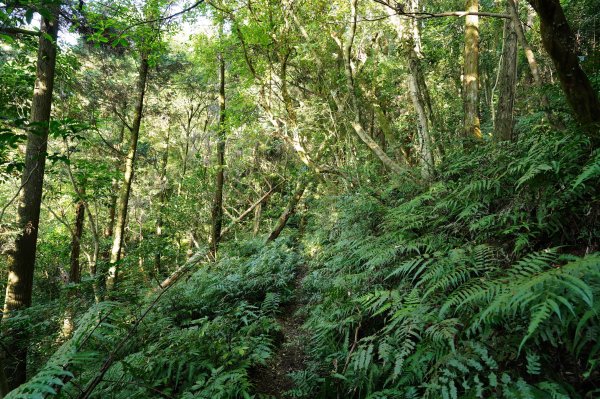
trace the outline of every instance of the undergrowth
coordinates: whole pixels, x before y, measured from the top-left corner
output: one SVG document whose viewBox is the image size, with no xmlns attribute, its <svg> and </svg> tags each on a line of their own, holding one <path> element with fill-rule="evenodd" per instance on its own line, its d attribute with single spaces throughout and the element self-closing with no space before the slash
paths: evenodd
<svg viewBox="0 0 600 399">
<path fill-rule="evenodd" d="M 585 136 L 549 133 L 524 137 L 518 143 L 488 144 L 474 151 L 457 150 L 447 155 L 435 181 L 426 189 L 412 184 L 383 185 L 380 195 L 359 192 L 343 195 L 314 211 L 312 231 L 304 241 L 312 256 L 312 272 L 305 281 L 305 290 L 311 293 L 306 328 L 313 333 L 310 345 L 313 373 L 295 375 L 299 387 L 296 397 L 413 398 L 591 398 L 600 395 L 598 367 L 600 343 L 599 336 L 600 255 L 598 251 L 598 197 L 600 157 L 591 151 Z"/>
<path fill-rule="evenodd" d="M 450 150 L 429 184 L 399 181 L 374 183 L 368 189 L 311 199 L 309 221 L 298 249 L 288 237 L 266 246 L 259 239 L 225 245 L 219 263 L 202 267 L 163 298 L 123 348 L 112 353 L 116 345 L 131 329 L 149 300 L 126 307 L 107 303 L 89 311 L 79 323 L 79 330 L 31 381 L 8 397 L 75 396 L 97 375 L 108 352 L 117 358 L 91 396 L 101 398 L 197 397 L 202 398 L 255 398 L 251 370 L 264 365 L 274 354 L 280 332 L 274 316 L 292 295 L 294 275 L 304 250 L 310 269 L 302 284 L 307 298 L 305 328 L 311 337 L 305 348 L 310 356 L 306 369 L 290 373 L 296 385 L 287 395 L 300 398 L 556 398 L 591 398 L 599 396 L 600 305 L 599 200 L 600 154 L 589 151 L 590 145 L 583 135 L 546 132 L 523 137 L 516 143 L 485 144 L 475 148 Z"/>
<path fill-rule="evenodd" d="M 274 318 L 282 304 L 289 302 L 296 268 L 301 257 L 290 247 L 290 240 L 281 239 L 262 249 L 262 241 L 249 241 L 231 247 L 217 264 L 203 267 L 166 294 L 146 318 L 121 350 L 116 351 L 117 344 L 127 335 L 148 305 L 147 301 L 132 307 L 126 307 L 122 304 L 104 303 L 91 309 L 78 323 L 81 327 L 54 357 L 26 384 L 9 394 L 8 398 L 29 398 L 55 396 L 67 398 L 74 397 L 99 373 L 108 354 L 117 358 L 91 396 L 97 398 L 149 398 L 153 397 L 210 398 L 251 397 L 252 387 L 249 374 L 252 368 L 264 365 L 273 352 L 279 338 L 279 327 Z"/>
</svg>

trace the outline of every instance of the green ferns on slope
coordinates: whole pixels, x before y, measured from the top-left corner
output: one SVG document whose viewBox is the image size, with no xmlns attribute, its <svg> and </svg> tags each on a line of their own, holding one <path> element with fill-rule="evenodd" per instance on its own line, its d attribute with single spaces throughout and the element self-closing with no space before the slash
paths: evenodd
<svg viewBox="0 0 600 399">
<path fill-rule="evenodd" d="M 55 396 L 59 388 L 69 381 L 60 391 L 58 397 L 77 397 L 80 391 L 99 371 L 107 355 L 112 352 L 117 360 L 91 395 L 96 398 L 150 398 L 154 397 L 207 398 L 252 397 L 251 369 L 263 365 L 272 354 L 279 335 L 275 317 L 281 305 L 290 300 L 295 272 L 301 258 L 289 246 L 289 240 L 281 239 L 264 248 L 262 241 L 249 241 L 223 249 L 225 255 L 219 263 L 202 267 L 190 277 L 165 294 L 121 351 L 113 352 L 118 342 L 126 336 L 149 302 L 127 308 L 122 304 L 100 304 L 102 311 L 93 307 L 77 325 L 82 325 L 71 340 L 26 384 L 9 394 L 8 399 Z M 89 334 L 92 338 L 81 342 Z"/>
<path fill-rule="evenodd" d="M 599 156 L 589 152 L 586 138 L 574 134 L 569 137 L 550 134 L 524 138 L 516 144 L 487 144 L 473 151 L 456 150 L 440 168 L 438 177 L 430 187 L 421 189 L 411 184 L 388 188 L 377 198 L 360 193 L 342 196 L 334 204 L 321 204 L 312 232 L 305 239 L 306 248 L 313 248 L 312 272 L 305 281 L 305 289 L 311 293 L 307 330 L 313 332 L 310 347 L 314 374 L 297 376 L 304 389 L 297 397 L 414 398 L 588 398 L 600 396 L 599 354 L 600 267 L 598 211 Z"/>
</svg>

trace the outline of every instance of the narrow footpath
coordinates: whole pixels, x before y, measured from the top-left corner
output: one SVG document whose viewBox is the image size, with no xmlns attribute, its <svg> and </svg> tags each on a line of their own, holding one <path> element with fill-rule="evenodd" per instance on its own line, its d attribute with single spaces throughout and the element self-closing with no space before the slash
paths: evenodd
<svg viewBox="0 0 600 399">
<path fill-rule="evenodd" d="M 280 398 L 286 398 L 285 394 L 295 386 L 288 374 L 294 371 L 305 370 L 307 357 L 304 351 L 308 335 L 302 328 L 304 321 L 303 315 L 299 315 L 298 311 L 302 305 L 302 282 L 307 272 L 307 265 L 300 265 L 294 281 L 294 292 L 292 300 L 282 308 L 277 320 L 280 326 L 283 341 L 270 361 L 267 365 L 256 370 L 253 380 L 256 393 L 269 397 Z"/>
</svg>

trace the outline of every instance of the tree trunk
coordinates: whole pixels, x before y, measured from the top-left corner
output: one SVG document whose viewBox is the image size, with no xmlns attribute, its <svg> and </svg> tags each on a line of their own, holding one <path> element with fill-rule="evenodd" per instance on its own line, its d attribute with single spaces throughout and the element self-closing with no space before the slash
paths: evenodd
<svg viewBox="0 0 600 399">
<path fill-rule="evenodd" d="M 389 7 L 386 7 L 404 49 L 408 64 L 408 83 L 409 93 L 417 118 L 417 131 L 418 149 L 422 173 L 423 178 L 427 179 L 432 176 L 434 163 L 432 148 L 432 141 L 429 128 L 431 119 L 433 118 L 430 101 L 422 71 L 420 60 L 421 52 L 419 27 L 417 21 L 413 19 L 403 20 L 398 16 L 396 11 Z M 419 12 L 418 0 L 411 0 L 409 4 L 409 12 Z"/>
<path fill-rule="evenodd" d="M 518 0 L 508 0 L 510 14 L 514 21 L 514 27 L 515 27 L 518 39 L 526 57 L 534 84 L 540 91 L 543 89 L 543 84 L 538 64 L 535 57 L 533 50 L 529 44 L 525 35 L 525 32 L 518 13 Z M 550 104 L 547 95 L 541 92 L 540 97 L 540 104 L 547 116 L 549 121 L 555 125 L 559 125 L 553 116 L 550 108 Z"/>
<path fill-rule="evenodd" d="M 354 114 L 354 118 L 351 123 L 353 128 L 359 137 L 371 150 L 389 170 L 397 174 L 402 174 L 403 170 L 397 163 L 392 160 L 370 136 L 363 127 L 361 122 L 358 102 L 352 69 L 351 58 L 351 52 L 356 31 L 357 19 L 357 13 L 356 6 L 357 0 L 352 0 L 351 5 L 351 23 L 349 35 L 346 42 L 343 47 L 344 64 L 345 70 L 347 88 L 349 95 L 351 110 Z"/>
<path fill-rule="evenodd" d="M 117 263 L 120 259 L 121 255 L 128 209 L 128 204 L 134 175 L 134 171 L 137 147 L 141 123 L 143 115 L 144 99 L 149 66 L 147 56 L 142 54 L 140 65 L 137 87 L 137 100 L 134 118 L 131 128 L 131 135 L 129 148 L 126 159 L 124 176 L 118 201 L 118 212 L 111 251 L 110 264 L 106 284 L 107 291 L 111 292 L 115 288 L 118 277 L 118 267 Z"/>
<path fill-rule="evenodd" d="M 583 125 L 589 127 L 594 124 L 600 123 L 600 101 L 587 76 L 580 66 L 578 57 L 576 53 L 576 42 L 559 0 L 528 0 L 539 16 L 541 35 L 544 47 L 552 59 L 567 100 L 579 122 Z M 597 136 L 597 130 L 590 130 Z"/>
<path fill-rule="evenodd" d="M 464 132 L 467 137 L 473 137 L 477 139 L 482 139 L 482 134 L 480 129 L 479 108 L 479 70 L 478 66 L 479 60 L 479 15 L 466 15 L 465 35 L 463 91 L 464 101 Z M 475 13 L 479 12 L 479 0 L 466 0 L 466 12 Z"/>
<path fill-rule="evenodd" d="M 219 127 L 217 149 L 217 172 L 215 186 L 215 192 L 212 209 L 211 249 L 212 256 L 216 257 L 219 241 L 221 236 L 221 232 L 223 220 L 223 193 L 224 179 L 225 157 L 225 120 L 226 116 L 225 89 L 225 63 L 223 54 L 219 54 L 220 79 L 219 94 L 219 105 L 220 109 L 219 118 Z"/>
<path fill-rule="evenodd" d="M 308 178 L 304 177 L 303 176 L 297 184 L 294 192 L 290 198 L 283 212 L 279 218 L 275 227 L 270 234 L 266 241 L 268 243 L 277 239 L 285 227 L 290 217 L 296 212 L 296 208 L 302 197 L 308 185 Z"/>
<path fill-rule="evenodd" d="M 9 254 L 8 265 L 8 278 L 3 313 L 3 321 L 9 320 L 14 312 L 31 306 L 33 280 L 39 221 L 45 165 L 56 61 L 56 42 L 58 30 L 58 7 L 54 7 L 52 19 L 42 18 L 40 29 L 41 33 L 39 41 L 36 78 L 30 117 L 33 126 L 27 135 L 27 143 L 22 180 L 22 188 L 19 198 L 17 224 L 20 231 Z M 15 388 L 26 381 L 26 372 L 28 338 L 24 331 L 9 331 L 11 341 L 10 348 L 12 353 L 11 360 L 6 364 L 10 377 L 10 388 Z"/>
<path fill-rule="evenodd" d="M 163 153 L 161 169 L 159 178 L 161 186 L 158 198 L 159 206 L 156 224 L 156 237 L 162 237 L 163 221 L 163 216 L 167 199 L 167 193 L 168 185 L 167 172 L 170 136 L 170 126 L 167 133 L 165 153 Z M 156 254 L 155 255 L 155 263 L 154 270 L 157 275 L 161 275 L 162 272 L 161 267 L 161 253 L 162 243 L 159 242 Z"/>
<path fill-rule="evenodd" d="M 517 67 L 517 38 L 515 18 L 505 20 L 504 25 L 504 41 L 502 59 L 500 69 L 498 109 L 495 121 L 495 127 L 494 138 L 499 141 L 508 141 L 513 139 L 513 112 L 515 96 Z M 506 5 L 508 14 L 512 8 L 511 2 L 517 0 L 508 0 Z"/>
<path fill-rule="evenodd" d="M 423 178 L 427 179 L 432 176 L 434 162 L 431 147 L 431 140 L 429 130 L 429 125 L 424 103 L 422 101 L 422 97 L 419 92 L 418 76 L 419 72 L 419 61 L 411 48 L 408 59 L 409 69 L 408 83 L 410 96 L 417 116 L 418 148 Z"/>
<path fill-rule="evenodd" d="M 114 233 L 114 229 L 118 196 L 117 194 L 119 190 L 119 186 L 117 181 L 113 179 L 112 186 L 112 190 L 110 198 L 109 211 L 109 219 L 107 224 L 104 230 L 104 237 L 108 238 L 112 237 Z"/>
<path fill-rule="evenodd" d="M 79 283 L 81 280 L 81 271 L 79 257 L 80 255 L 81 241 L 83 233 L 84 220 L 85 216 L 85 204 L 81 200 L 77 203 L 75 215 L 75 227 L 73 231 L 70 260 L 69 279 L 69 283 Z"/>
</svg>

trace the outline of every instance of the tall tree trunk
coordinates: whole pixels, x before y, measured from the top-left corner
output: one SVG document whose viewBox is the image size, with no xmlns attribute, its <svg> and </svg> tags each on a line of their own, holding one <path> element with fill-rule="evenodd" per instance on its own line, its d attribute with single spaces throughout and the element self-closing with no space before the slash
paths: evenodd
<svg viewBox="0 0 600 399">
<path fill-rule="evenodd" d="M 513 112 L 515 96 L 517 67 L 517 36 L 515 18 L 504 20 L 504 41 L 502 59 L 499 75 L 499 93 L 498 110 L 495 121 L 495 127 L 494 138 L 499 141 L 507 141 L 513 139 Z M 517 0 L 508 0 L 506 7 L 509 14 L 512 7 L 510 3 Z"/>
<path fill-rule="evenodd" d="M 31 305 L 33 279 L 45 165 L 56 61 L 56 42 L 58 30 L 58 7 L 54 5 L 51 19 L 43 17 L 41 21 L 35 86 L 31 108 L 31 117 L 32 127 L 28 134 L 18 211 L 17 224 L 20 231 L 15 240 L 14 247 L 9 253 L 8 268 L 8 278 L 3 313 L 3 321 L 7 321 L 15 311 L 21 310 Z M 11 340 L 10 347 L 12 353 L 11 360 L 6 365 L 10 379 L 10 388 L 14 388 L 25 382 L 26 374 L 28 337 L 24 331 L 9 331 Z"/>
<path fill-rule="evenodd" d="M 480 129 L 479 108 L 479 15 L 466 15 L 465 35 L 463 92 L 464 100 L 464 132 L 467 137 L 473 137 L 477 139 L 482 139 L 482 134 Z M 466 0 L 466 12 L 475 13 L 479 13 L 479 0 Z"/>
<path fill-rule="evenodd" d="M 161 169 L 159 178 L 161 186 L 158 198 L 159 203 L 159 207 L 156 225 L 156 236 L 161 238 L 163 227 L 163 218 L 167 197 L 168 181 L 167 176 L 168 156 L 169 152 L 170 130 L 170 126 L 167 133 L 165 153 L 163 153 Z M 162 243 L 159 242 L 156 254 L 155 255 L 155 263 L 154 270 L 159 276 L 162 272 L 161 267 L 161 253 Z"/>
<path fill-rule="evenodd" d="M 219 105 L 220 109 L 218 138 L 217 149 L 217 172 L 215 186 L 215 192 L 212 209 L 211 247 L 211 253 L 213 257 L 216 257 L 219 241 L 221 236 L 221 232 L 223 220 L 223 193 L 224 179 L 225 157 L 225 120 L 226 116 L 225 89 L 225 61 L 222 53 L 219 56 L 220 79 L 219 94 Z"/>
<path fill-rule="evenodd" d="M 567 100 L 579 122 L 583 125 L 590 127 L 594 124 L 600 123 L 600 101 L 587 76 L 580 66 L 578 57 L 576 53 L 576 42 L 559 0 L 528 0 L 539 16 L 542 40 L 544 47 L 552 59 Z M 598 137 L 598 130 L 590 130 L 597 139 Z"/>
<path fill-rule="evenodd" d="M 359 137 L 371 150 L 388 169 L 397 174 L 401 174 L 404 170 L 397 163 L 392 160 L 370 136 L 365 130 L 361 122 L 360 113 L 352 68 L 352 48 L 356 32 L 357 22 L 357 0 L 351 0 L 351 18 L 349 34 L 345 44 L 343 44 L 343 55 L 347 89 L 349 93 L 349 98 L 352 111 L 354 115 L 354 119 L 351 123 L 353 128 Z"/>
<path fill-rule="evenodd" d="M 134 174 L 135 162 L 140 128 L 143 115 L 144 101 L 149 66 L 147 55 L 142 54 L 137 85 L 137 99 L 133 123 L 130 130 L 131 134 L 129 149 L 126 157 L 124 178 L 122 183 L 118 201 L 118 212 L 111 251 L 110 264 L 106 284 L 107 291 L 111 292 L 115 288 L 118 278 L 118 262 L 121 256 L 125 227 L 127 219 L 128 205 Z"/>
<path fill-rule="evenodd" d="M 301 177 L 296 185 L 295 190 L 289 200 L 283 212 L 280 216 L 275 227 L 271 232 L 266 241 L 267 243 L 273 241 L 278 238 L 281 233 L 287 224 L 290 218 L 295 212 L 296 208 L 308 186 L 309 180 L 307 177 Z"/>
</svg>

